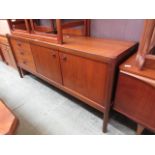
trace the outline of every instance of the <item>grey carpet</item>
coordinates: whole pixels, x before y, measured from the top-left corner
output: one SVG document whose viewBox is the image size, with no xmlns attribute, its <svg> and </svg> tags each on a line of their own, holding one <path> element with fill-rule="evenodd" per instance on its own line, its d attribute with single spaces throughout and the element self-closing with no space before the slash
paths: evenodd
<svg viewBox="0 0 155 155">
<path fill-rule="evenodd" d="M 102 134 L 102 125 L 103 121 L 102 118 L 102 114 L 99 112 L 61 91 L 31 75 L 26 75 L 22 80 L 19 76 L 17 71 L 1 62 L 0 63 L 0 98 L 2 98 L 10 108 L 13 112 L 19 119 L 20 123 L 18 128 L 16 134 L 25 134 L 23 135 L 29 134 L 33 135 L 40 134 L 62 134 L 91 135 Z M 129 125 L 127 121 L 123 121 L 119 118 L 118 114 L 114 114 L 111 118 L 109 123 L 108 130 L 107 134 L 135 134 L 135 130 Z"/>
</svg>

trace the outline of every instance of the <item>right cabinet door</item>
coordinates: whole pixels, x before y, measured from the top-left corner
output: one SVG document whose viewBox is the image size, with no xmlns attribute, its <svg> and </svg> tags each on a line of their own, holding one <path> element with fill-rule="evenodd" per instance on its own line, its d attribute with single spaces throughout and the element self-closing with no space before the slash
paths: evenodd
<svg viewBox="0 0 155 155">
<path fill-rule="evenodd" d="M 105 88 L 107 76 L 107 64 L 95 61 L 81 57 L 73 55 L 67 54 L 61 52 L 60 55 L 61 65 L 62 69 L 63 81 L 64 86 L 74 91 L 75 91 L 88 98 L 103 106 L 104 105 L 105 95 Z"/>
</svg>

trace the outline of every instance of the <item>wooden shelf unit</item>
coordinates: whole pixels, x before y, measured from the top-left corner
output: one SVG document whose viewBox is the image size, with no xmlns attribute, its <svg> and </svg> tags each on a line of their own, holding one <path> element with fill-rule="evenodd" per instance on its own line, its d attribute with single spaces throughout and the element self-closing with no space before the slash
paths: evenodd
<svg viewBox="0 0 155 155">
<path fill-rule="evenodd" d="M 50 42 L 62 44 L 63 42 L 63 34 L 74 35 L 89 36 L 90 34 L 90 20 L 86 19 L 80 20 L 71 20 L 64 22 L 64 20 L 60 19 L 9 19 L 8 22 L 9 26 L 11 30 L 11 33 L 16 35 L 44 41 L 50 41 Z M 42 21 L 46 20 L 46 22 L 45 23 Z"/>
</svg>

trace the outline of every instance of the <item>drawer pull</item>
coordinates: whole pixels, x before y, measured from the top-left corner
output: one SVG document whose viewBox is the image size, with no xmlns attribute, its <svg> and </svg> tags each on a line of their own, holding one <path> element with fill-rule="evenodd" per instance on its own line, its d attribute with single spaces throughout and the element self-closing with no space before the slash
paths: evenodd
<svg viewBox="0 0 155 155">
<path fill-rule="evenodd" d="M 21 43 L 18 42 L 17 45 L 20 46 L 21 46 Z"/>
<path fill-rule="evenodd" d="M 55 52 L 54 54 L 52 54 L 53 57 L 57 57 L 56 56 Z"/>
<path fill-rule="evenodd" d="M 20 52 L 21 55 L 24 55 L 24 52 Z"/>
<path fill-rule="evenodd" d="M 27 63 L 28 62 L 24 60 L 23 63 L 24 64 L 26 65 Z"/>
<path fill-rule="evenodd" d="M 62 59 L 64 60 L 62 61 L 64 61 L 68 60 L 67 59 L 66 55 L 65 57 L 64 55 Z"/>
</svg>

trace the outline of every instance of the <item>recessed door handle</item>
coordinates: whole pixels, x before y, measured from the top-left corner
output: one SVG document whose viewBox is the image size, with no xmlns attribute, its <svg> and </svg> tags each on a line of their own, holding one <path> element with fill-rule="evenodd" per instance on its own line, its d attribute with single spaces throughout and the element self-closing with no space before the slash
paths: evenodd
<svg viewBox="0 0 155 155">
<path fill-rule="evenodd" d="M 24 64 L 26 65 L 27 63 L 28 62 L 24 60 L 23 63 Z"/>
<path fill-rule="evenodd" d="M 17 43 L 18 46 L 21 46 L 21 43 Z"/>
<path fill-rule="evenodd" d="M 24 52 L 20 52 L 21 55 L 24 55 Z"/>
<path fill-rule="evenodd" d="M 62 58 L 64 62 L 65 61 L 67 60 L 67 56 L 63 56 Z"/>
<path fill-rule="evenodd" d="M 56 54 L 54 53 L 51 55 L 54 57 L 56 57 Z"/>
</svg>

